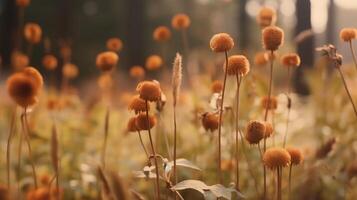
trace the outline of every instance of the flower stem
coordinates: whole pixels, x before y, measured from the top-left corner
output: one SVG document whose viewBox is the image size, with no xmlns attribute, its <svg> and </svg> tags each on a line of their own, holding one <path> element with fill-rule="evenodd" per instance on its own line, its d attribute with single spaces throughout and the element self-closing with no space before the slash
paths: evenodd
<svg viewBox="0 0 357 200">
<path fill-rule="evenodd" d="M 236 164 L 236 189 L 239 190 L 239 114 L 240 92 L 240 87 L 242 78 L 238 73 L 236 76 L 237 87 L 236 100 L 237 102 L 236 109 L 235 130 L 235 140 L 236 146 L 235 150 Z"/>
<path fill-rule="evenodd" d="M 281 189 L 281 179 L 282 173 L 281 175 L 282 169 L 281 167 L 277 167 L 277 200 L 281 200 L 282 196 Z"/>
<path fill-rule="evenodd" d="M 291 99 L 290 95 L 291 91 L 291 70 L 289 65 L 288 67 L 288 90 L 287 95 L 288 101 L 287 108 L 288 106 L 287 116 L 286 127 L 285 131 L 283 144 L 283 148 L 285 148 L 288 132 L 290 118 L 291 104 Z"/>
<path fill-rule="evenodd" d="M 105 117 L 104 134 L 104 139 L 102 151 L 101 155 L 101 159 L 103 167 L 104 170 L 105 168 L 105 157 L 106 153 L 107 143 L 109 128 L 109 123 L 110 111 L 108 106 L 107 109 Z"/>
<path fill-rule="evenodd" d="M 141 136 L 141 134 L 139 130 L 137 131 L 140 141 L 141 145 L 143 149 L 144 150 L 147 157 L 148 159 L 149 157 L 149 155 L 147 151 Z"/>
<path fill-rule="evenodd" d="M 31 164 L 33 175 L 34 182 L 35 188 L 36 189 L 38 188 L 37 179 L 37 178 L 34 161 L 32 153 L 32 150 L 30 142 L 29 134 L 29 130 L 27 116 L 27 110 L 25 107 L 23 115 L 21 117 L 21 122 L 24 136 L 27 143 L 29 154 L 29 159 Z"/>
<path fill-rule="evenodd" d="M 226 83 L 227 75 L 227 70 L 225 70 L 224 80 L 223 84 L 223 88 L 222 92 L 220 110 L 218 132 L 218 158 L 217 162 L 218 168 L 218 182 L 221 183 L 222 183 L 221 165 L 221 137 L 222 121 L 223 113 L 224 99 Z M 226 50 L 225 52 L 225 57 L 226 61 L 225 63 L 227 66 L 228 62 L 228 55 Z"/>
<path fill-rule="evenodd" d="M 353 60 L 356 68 L 357 70 L 357 62 L 355 53 L 353 48 L 352 41 L 351 39 L 349 42 L 350 49 L 352 54 Z"/>
<path fill-rule="evenodd" d="M 8 139 L 7 142 L 7 154 L 6 152 L 7 160 L 7 184 L 9 190 L 11 185 L 10 180 L 10 161 L 11 141 L 14 133 L 14 129 L 16 116 L 16 107 L 15 107 L 12 118 L 11 117 L 10 128 Z"/>
<path fill-rule="evenodd" d="M 177 151 L 176 153 L 177 147 L 177 132 L 176 115 L 176 107 L 174 104 L 173 108 L 174 126 L 174 143 L 173 160 L 173 164 L 174 162 L 173 169 L 173 177 L 174 175 L 173 179 L 175 185 L 177 182 L 177 174 L 176 167 Z M 176 200 L 176 196 L 175 194 L 175 198 Z"/>
<path fill-rule="evenodd" d="M 337 66 L 337 68 L 341 76 L 342 82 L 343 80 L 344 87 L 347 93 L 352 106 L 354 110 L 354 112 L 357 118 L 357 111 L 351 95 L 347 85 L 346 81 L 342 72 L 339 66 Z"/>
<path fill-rule="evenodd" d="M 150 123 L 148 109 L 149 111 L 148 102 L 149 101 L 145 100 L 146 107 L 146 111 L 147 125 L 149 137 L 153 155 L 154 155 L 155 170 L 156 176 L 156 190 L 157 194 L 156 195 L 157 199 L 160 199 L 160 190 L 159 179 L 159 175 L 158 164 L 155 150 L 154 146 L 150 129 Z"/>
<path fill-rule="evenodd" d="M 292 168 L 292 164 L 290 164 L 289 171 L 289 188 L 288 195 L 288 199 L 290 199 L 291 191 L 291 182 Z"/>
</svg>

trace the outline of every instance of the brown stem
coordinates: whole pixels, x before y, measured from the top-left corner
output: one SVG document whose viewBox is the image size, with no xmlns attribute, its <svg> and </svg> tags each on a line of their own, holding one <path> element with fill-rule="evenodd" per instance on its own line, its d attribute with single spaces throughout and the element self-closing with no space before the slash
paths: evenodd
<svg viewBox="0 0 357 200">
<path fill-rule="evenodd" d="M 286 127 L 284 137 L 283 144 L 283 148 L 285 148 L 288 132 L 290 116 L 291 106 L 291 100 L 290 96 L 291 90 L 291 72 L 290 68 L 292 67 L 288 66 L 288 90 L 287 94 L 288 102 L 288 107 L 287 116 Z"/>
<path fill-rule="evenodd" d="M 356 68 L 357 70 L 357 62 L 355 52 L 353 48 L 352 41 L 351 39 L 349 42 L 350 49 L 352 54 L 353 60 Z"/>
<path fill-rule="evenodd" d="M 289 169 L 289 188 L 288 195 L 288 199 L 290 199 L 291 191 L 291 182 L 292 168 L 292 164 L 290 164 Z"/>
<path fill-rule="evenodd" d="M 141 134 L 139 130 L 137 131 L 140 141 L 141 145 L 143 149 L 144 150 L 147 157 L 148 159 L 149 157 L 149 155 L 147 151 L 141 136 Z"/>
<path fill-rule="evenodd" d="M 239 190 L 239 108 L 240 98 L 239 100 L 240 92 L 240 88 L 242 76 L 241 78 L 239 74 L 237 74 L 236 77 L 237 88 L 236 99 L 237 103 L 236 108 L 236 117 L 235 124 L 236 128 L 235 133 L 235 140 L 236 146 L 235 150 L 236 164 L 236 189 Z"/>
<path fill-rule="evenodd" d="M 159 175 L 158 164 L 155 150 L 154 146 L 150 129 L 150 123 L 148 109 L 149 111 L 148 102 L 149 101 L 145 100 L 146 108 L 147 125 L 149 137 L 153 155 L 154 155 L 155 170 L 156 176 L 156 190 L 157 194 L 156 195 L 157 199 L 160 199 L 160 192 Z"/>
<path fill-rule="evenodd" d="M 11 141 L 14 133 L 14 129 L 16 116 L 16 107 L 15 107 L 12 118 L 11 117 L 10 128 L 8 139 L 7 142 L 7 149 L 6 153 L 7 159 L 7 184 L 9 190 L 11 185 L 10 180 L 10 157 L 11 145 Z"/>
<path fill-rule="evenodd" d="M 34 161 L 32 153 L 32 150 L 30 142 L 29 134 L 29 130 L 27 116 L 27 108 L 25 108 L 24 111 L 23 115 L 21 117 L 21 122 L 24 136 L 27 143 L 29 153 L 29 157 L 33 173 L 34 184 L 36 189 L 38 188 L 37 179 L 37 178 Z"/>
<path fill-rule="evenodd" d="M 357 111 L 351 95 L 349 91 L 348 87 L 343 74 L 339 66 L 337 68 L 341 76 L 342 82 L 343 80 L 344 87 L 347 93 L 352 106 L 355 114 L 357 118 Z"/>
<path fill-rule="evenodd" d="M 221 165 L 221 137 L 222 119 L 223 113 L 224 99 L 226 83 L 227 75 L 227 70 L 225 70 L 224 80 L 223 84 L 223 88 L 222 93 L 221 100 L 219 120 L 218 133 L 218 158 L 217 162 L 218 166 L 218 178 L 219 183 L 222 183 Z M 226 59 L 225 64 L 229 63 L 228 62 L 228 55 L 226 50 L 225 52 L 225 57 Z"/>
<path fill-rule="evenodd" d="M 104 139 L 102 151 L 101 157 L 103 168 L 104 170 L 105 168 L 105 157 L 106 153 L 107 143 L 109 128 L 109 124 L 110 110 L 108 106 L 107 109 L 105 117 L 104 134 Z"/>
<path fill-rule="evenodd" d="M 176 115 L 176 105 L 173 106 L 174 128 L 174 143 L 173 160 L 173 164 L 174 162 L 173 169 L 173 177 L 174 175 L 173 179 L 175 185 L 177 182 L 177 174 L 176 167 L 177 151 L 176 153 L 177 147 L 177 132 Z M 175 194 L 175 198 L 176 200 L 176 196 Z"/>
<path fill-rule="evenodd" d="M 282 198 L 282 192 L 281 188 L 282 184 L 281 186 L 282 178 L 282 169 L 283 168 L 279 167 L 277 169 L 277 174 L 278 182 L 277 180 L 278 184 L 278 193 L 277 200 L 281 200 Z"/>
<path fill-rule="evenodd" d="M 18 194 L 21 195 L 20 181 L 21 177 L 21 163 L 22 151 L 23 135 L 25 135 L 21 133 L 19 136 L 20 137 L 19 139 L 18 154 L 18 159 L 17 174 L 18 178 L 17 182 L 18 186 Z"/>
</svg>

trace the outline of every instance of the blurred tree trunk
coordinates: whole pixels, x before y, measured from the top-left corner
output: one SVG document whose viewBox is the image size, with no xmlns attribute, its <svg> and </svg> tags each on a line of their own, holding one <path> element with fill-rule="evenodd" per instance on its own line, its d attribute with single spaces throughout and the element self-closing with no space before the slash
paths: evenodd
<svg viewBox="0 0 357 200">
<path fill-rule="evenodd" d="M 336 12 L 336 8 L 333 0 L 329 0 L 328 15 L 327 27 L 326 34 L 327 34 L 326 37 L 327 43 L 334 44 L 335 44 L 335 25 L 336 19 L 335 21 Z"/>
<path fill-rule="evenodd" d="M 145 60 L 145 56 L 146 44 L 145 40 L 146 28 L 145 18 L 146 10 L 146 0 L 131 0 L 126 2 L 125 6 L 126 14 L 125 12 L 126 18 L 126 37 L 127 39 L 124 47 L 127 54 L 127 59 L 128 67 L 135 65 L 140 65 L 144 64 Z"/>
<path fill-rule="evenodd" d="M 2 58 L 2 66 L 9 66 L 10 62 L 11 53 L 13 50 L 17 45 L 16 43 L 17 39 L 18 25 L 17 9 L 15 5 L 15 1 L 13 0 L 6 0 L 2 2 L 3 6 L 3 12 L 1 15 L 1 28 L 0 35 L 1 39 L 0 44 L 0 54 Z"/>
<path fill-rule="evenodd" d="M 248 19 L 247 14 L 245 10 L 247 0 L 240 0 L 239 3 L 239 13 L 238 17 L 239 27 L 238 33 L 240 34 L 238 36 L 239 46 L 242 48 L 243 52 L 246 52 L 249 38 L 248 34 L 247 34 L 249 26 L 248 23 Z"/>
<path fill-rule="evenodd" d="M 308 95 L 310 92 L 304 76 L 304 72 L 306 68 L 310 68 L 313 67 L 314 61 L 314 37 L 308 37 L 302 41 L 297 44 L 297 52 L 301 58 L 301 67 L 297 68 L 296 73 L 295 71 L 294 77 L 293 84 L 294 82 L 294 87 L 297 93 L 303 95 Z M 295 31 L 295 35 L 297 35 L 303 31 L 312 29 L 311 20 L 311 5 L 310 0 L 297 0 L 296 3 L 296 14 L 297 22 Z"/>
</svg>

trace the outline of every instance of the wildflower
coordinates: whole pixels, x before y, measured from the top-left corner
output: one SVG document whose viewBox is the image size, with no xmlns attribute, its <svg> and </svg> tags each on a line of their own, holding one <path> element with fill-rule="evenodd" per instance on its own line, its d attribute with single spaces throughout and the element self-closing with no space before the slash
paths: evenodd
<svg viewBox="0 0 357 200">
<path fill-rule="evenodd" d="M 119 58 L 117 54 L 113 52 L 109 51 L 108 51 L 101 53 L 97 55 L 96 60 L 96 65 L 99 69 L 103 71 L 103 72 L 110 71 L 117 65 Z"/>
<path fill-rule="evenodd" d="M 261 101 L 261 104 L 264 109 L 272 110 L 276 110 L 278 105 L 278 103 L 276 97 L 272 96 L 270 96 L 270 100 L 268 96 L 264 96 Z"/>
<path fill-rule="evenodd" d="M 155 82 L 151 81 L 144 81 L 140 83 L 139 83 L 136 89 L 139 93 L 141 98 L 146 101 L 160 101 L 161 99 L 161 90 L 159 84 Z"/>
<path fill-rule="evenodd" d="M 131 132 L 135 132 L 138 131 L 138 128 L 136 124 L 136 117 L 131 117 L 133 118 L 130 118 L 127 124 L 127 131 Z"/>
<path fill-rule="evenodd" d="M 277 50 L 283 43 L 284 37 L 284 33 L 282 29 L 276 26 L 269 26 L 265 28 L 264 28 L 262 32 L 262 37 L 263 45 L 266 50 L 273 51 Z"/>
<path fill-rule="evenodd" d="M 263 156 L 263 161 L 264 165 L 273 170 L 274 169 L 288 166 L 289 165 L 291 161 L 291 157 L 287 150 L 278 147 L 274 147 L 267 150 L 266 151 Z"/>
<path fill-rule="evenodd" d="M 301 61 L 299 55 L 295 53 L 288 53 L 284 55 L 283 55 L 281 59 L 282 64 L 287 67 L 295 67 L 299 66 Z"/>
<path fill-rule="evenodd" d="M 103 90 L 105 90 L 110 89 L 113 85 L 113 80 L 111 74 L 103 74 L 99 76 L 97 83 L 99 87 Z"/>
<path fill-rule="evenodd" d="M 267 54 L 265 53 L 267 52 L 257 52 L 259 53 L 255 54 L 254 59 L 254 64 L 258 66 L 263 66 L 267 64 L 269 60 L 269 58 Z"/>
<path fill-rule="evenodd" d="M 215 80 L 211 85 L 211 91 L 214 93 L 221 93 L 223 89 L 223 83 L 219 80 Z"/>
<path fill-rule="evenodd" d="M 145 68 L 151 71 L 156 70 L 160 68 L 162 66 L 163 62 L 160 56 L 156 55 L 153 55 L 149 56 L 146 60 L 145 67 L 147 67 Z"/>
<path fill-rule="evenodd" d="M 153 38 L 155 41 L 162 42 L 169 40 L 171 36 L 171 32 L 168 27 L 164 26 L 160 26 L 156 28 L 153 33 Z"/>
<path fill-rule="evenodd" d="M 357 33 L 356 29 L 352 28 L 343 28 L 340 32 L 340 39 L 345 42 L 350 42 L 352 40 L 357 38 Z"/>
<path fill-rule="evenodd" d="M 230 56 L 228 59 L 228 65 L 224 65 L 227 66 L 225 70 L 227 70 L 228 75 L 238 75 L 242 76 L 246 75 L 249 71 L 250 69 L 250 65 L 248 60 L 245 56 L 241 55 L 233 55 L 235 56 Z"/>
<path fill-rule="evenodd" d="M 27 41 L 32 44 L 36 44 L 40 42 L 41 40 L 42 34 L 42 30 L 40 26 L 38 24 L 34 23 L 27 23 L 24 28 L 24 36 Z"/>
<path fill-rule="evenodd" d="M 217 113 L 211 113 L 207 112 L 202 115 L 202 124 L 205 130 L 208 131 L 208 130 L 213 132 L 214 130 L 218 129 L 219 123 L 219 117 Z"/>
<path fill-rule="evenodd" d="M 264 7 L 262 8 L 261 8 L 257 16 L 257 20 L 258 24 L 262 27 L 265 27 L 270 26 L 275 24 L 276 20 L 276 14 L 275 10 L 269 7 Z"/>
<path fill-rule="evenodd" d="M 224 52 L 228 51 L 234 47 L 234 42 L 230 35 L 226 33 L 218 33 L 213 36 L 210 41 L 210 47 L 212 51 L 217 52 Z"/>
<path fill-rule="evenodd" d="M 178 53 L 177 53 L 174 61 L 173 68 L 172 82 L 173 92 L 173 101 L 175 106 L 177 102 L 180 90 L 180 88 L 182 80 L 182 58 L 180 54 Z"/>
<path fill-rule="evenodd" d="M 266 127 L 265 131 L 264 138 L 269 138 L 273 133 L 274 129 L 271 123 L 267 122 L 265 122 L 265 129 Z"/>
<path fill-rule="evenodd" d="M 75 65 L 71 63 L 68 63 L 64 65 L 62 69 L 62 72 L 64 76 L 70 79 L 72 79 L 78 76 L 79 70 L 78 72 L 78 67 Z"/>
<path fill-rule="evenodd" d="M 11 64 L 14 69 L 18 71 L 21 70 L 29 65 L 29 60 L 28 56 L 18 51 L 14 51 L 11 55 Z"/>
<path fill-rule="evenodd" d="M 149 121 L 148 123 L 147 117 L 145 113 L 139 113 L 136 117 L 136 125 L 139 130 L 148 130 L 153 128 L 156 124 L 156 118 L 154 116 L 150 115 L 149 116 Z"/>
<path fill-rule="evenodd" d="M 143 67 L 138 65 L 134 65 L 136 66 L 132 66 L 130 69 L 130 76 L 134 78 L 139 80 L 144 78 L 145 76 L 145 71 Z"/>
<path fill-rule="evenodd" d="M 259 121 L 254 120 L 249 122 L 246 128 L 246 133 L 245 137 L 247 141 L 251 144 L 257 144 L 261 141 L 260 140 L 264 138 L 266 129 L 264 122 L 261 122 Z"/>
<path fill-rule="evenodd" d="M 181 13 L 180 14 L 176 14 L 172 19 L 171 23 L 172 27 L 178 30 L 186 29 L 190 26 L 191 22 L 189 17 L 185 14 Z"/>
<path fill-rule="evenodd" d="M 301 164 L 302 160 L 303 162 L 303 157 L 302 153 L 299 149 L 291 147 L 290 147 L 286 148 L 286 149 L 290 155 L 291 159 L 291 164 L 293 165 L 297 165 Z"/>
<path fill-rule="evenodd" d="M 106 46 L 109 51 L 119 52 L 123 47 L 123 43 L 119 38 L 113 37 L 114 38 L 109 38 L 106 43 Z"/>
<path fill-rule="evenodd" d="M 135 95 L 131 100 L 128 107 L 129 110 L 133 110 L 137 115 L 137 113 L 146 111 L 146 104 L 144 100 L 139 97 L 139 95 Z M 148 106 L 148 110 L 150 110 L 149 104 Z"/>
<path fill-rule="evenodd" d="M 58 63 L 57 59 L 54 55 L 48 54 L 49 55 L 45 55 L 42 59 L 42 64 L 46 69 L 51 71 L 57 68 Z"/>
</svg>

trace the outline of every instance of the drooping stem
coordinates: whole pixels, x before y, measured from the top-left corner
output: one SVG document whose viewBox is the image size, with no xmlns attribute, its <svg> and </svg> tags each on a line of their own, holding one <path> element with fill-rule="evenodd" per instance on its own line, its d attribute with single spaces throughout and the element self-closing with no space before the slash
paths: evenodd
<svg viewBox="0 0 357 200">
<path fill-rule="evenodd" d="M 11 146 L 11 142 L 13 135 L 16 117 L 16 107 L 15 107 L 12 118 L 11 118 L 9 134 L 7 142 L 7 150 L 6 154 L 7 158 L 7 184 L 9 190 L 11 185 L 10 180 L 10 156 Z"/>
<path fill-rule="evenodd" d="M 352 41 L 351 39 L 349 42 L 350 49 L 352 54 L 353 60 L 356 68 L 357 70 L 357 62 L 355 52 L 353 48 Z"/>
<path fill-rule="evenodd" d="M 339 66 L 337 68 L 341 76 L 342 82 L 343 80 L 344 87 L 348 96 L 352 106 L 355 114 L 357 118 L 357 112 L 356 107 L 353 101 L 353 99 L 348 88 L 346 81 L 342 72 Z"/>
<path fill-rule="evenodd" d="M 268 102 L 265 112 L 264 119 L 265 123 L 267 121 L 268 113 L 270 107 L 271 99 L 272 88 L 273 72 L 273 67 L 274 61 L 273 56 L 274 58 L 274 53 L 275 52 L 271 51 L 270 62 L 270 76 L 269 81 L 268 98 Z M 264 167 L 263 171 L 264 177 L 264 191 L 263 196 L 264 194 L 264 199 L 266 199 L 267 186 L 266 181 L 266 167 L 267 166 L 263 165 Z M 264 136 L 264 143 L 263 152 L 267 151 L 266 150 L 266 139 Z"/>
<path fill-rule="evenodd" d="M 218 182 L 221 183 L 222 183 L 221 166 L 221 137 L 222 121 L 223 113 L 224 99 L 225 91 L 227 76 L 227 70 L 225 70 L 224 80 L 223 85 L 222 95 L 221 98 L 221 102 L 219 116 L 218 136 L 218 158 L 217 162 L 218 168 Z M 225 64 L 229 63 L 228 62 L 228 55 L 226 50 L 225 52 L 225 57 L 226 59 Z"/>
<path fill-rule="evenodd" d="M 103 167 L 104 170 L 105 168 L 105 157 L 106 153 L 107 143 L 109 128 L 109 124 L 110 110 L 108 106 L 107 108 L 106 114 L 105 116 L 104 133 L 104 139 L 102 151 L 101 158 L 102 163 Z"/>
<path fill-rule="evenodd" d="M 147 125 L 149 137 L 151 147 L 153 155 L 154 155 L 155 170 L 156 176 L 156 190 L 157 194 L 156 195 L 157 199 L 160 199 L 160 189 L 159 178 L 159 174 L 157 158 L 155 148 L 153 142 L 151 133 L 150 128 L 150 122 L 148 110 L 149 110 L 148 103 L 148 102 L 149 101 L 145 100 L 146 107 L 146 111 Z"/>
<path fill-rule="evenodd" d="M 140 141 L 141 145 L 143 149 L 144 150 L 147 157 L 148 159 L 149 157 L 149 155 L 147 151 L 141 136 L 140 130 L 137 131 Z"/>
<path fill-rule="evenodd" d="M 290 199 L 291 191 L 291 182 L 292 168 L 292 164 L 290 164 L 289 169 L 289 188 L 288 195 L 288 199 Z"/>
<path fill-rule="evenodd" d="M 27 110 L 25 107 L 24 112 L 21 117 L 21 122 L 24 136 L 28 147 L 29 155 L 29 159 L 31 164 L 33 175 L 34 182 L 35 188 L 36 189 L 38 188 L 37 179 L 36 171 L 33 157 L 32 152 L 31 143 L 30 145 L 29 130 L 27 116 Z"/>
<path fill-rule="evenodd" d="M 291 103 L 291 99 L 290 95 L 291 91 L 291 70 L 289 65 L 288 68 L 288 89 L 287 96 L 288 102 L 287 107 L 288 109 L 287 114 L 286 127 L 285 131 L 283 144 L 283 148 L 285 147 L 288 133 L 289 123 L 290 119 Z"/>
<path fill-rule="evenodd" d="M 237 89 L 236 98 L 237 105 L 236 103 L 236 109 L 235 130 L 235 140 L 236 146 L 235 150 L 236 164 L 236 189 L 239 190 L 239 112 L 240 94 L 240 89 L 241 81 L 242 77 L 238 74 L 236 76 Z"/>
</svg>

